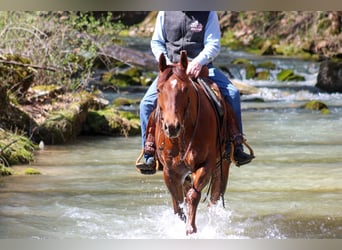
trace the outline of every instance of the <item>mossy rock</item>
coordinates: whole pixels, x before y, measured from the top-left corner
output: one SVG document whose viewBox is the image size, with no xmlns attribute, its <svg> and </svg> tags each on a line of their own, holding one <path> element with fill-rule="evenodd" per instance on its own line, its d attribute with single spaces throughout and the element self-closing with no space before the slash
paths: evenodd
<svg viewBox="0 0 342 250">
<path fill-rule="evenodd" d="M 328 106 L 323 102 L 315 100 L 312 100 L 308 102 L 303 106 L 305 109 L 314 110 L 321 110 L 328 109 Z"/>
<path fill-rule="evenodd" d="M 259 80 L 269 80 L 270 78 L 270 72 L 268 71 L 259 71 L 261 72 L 257 72 L 256 75 L 256 79 Z"/>
<path fill-rule="evenodd" d="M 246 65 L 250 65 L 251 63 L 248 59 L 244 58 L 237 58 L 233 60 L 232 63 L 232 64 L 239 65 L 239 64 Z"/>
<path fill-rule="evenodd" d="M 255 77 L 256 75 L 256 68 L 248 59 L 244 58 L 237 58 L 232 61 L 232 64 L 237 65 L 244 65 L 246 70 L 246 79 L 251 79 Z"/>
<path fill-rule="evenodd" d="M 41 173 L 40 171 L 34 168 L 30 167 L 29 167 L 25 169 L 25 174 L 28 175 L 40 175 Z"/>
<path fill-rule="evenodd" d="M 266 62 L 259 63 L 257 66 L 258 68 L 262 68 L 272 70 L 276 69 L 276 64 L 272 62 L 268 61 L 264 61 Z"/>
<path fill-rule="evenodd" d="M 138 104 L 139 102 L 139 100 L 135 100 L 127 98 L 121 97 L 117 97 L 119 98 L 114 99 L 112 103 L 115 107 L 126 106 L 135 105 L 133 104 Z"/>
<path fill-rule="evenodd" d="M 50 116 L 39 128 L 39 130 L 40 140 L 44 141 L 47 144 L 62 144 L 70 140 L 71 139 L 76 138 L 76 134 L 74 133 L 73 132 L 72 120 L 73 118 L 71 117 L 72 113 L 67 111 L 60 111 L 55 113 L 50 115 Z"/>
<path fill-rule="evenodd" d="M 118 111 L 114 106 L 110 106 L 104 109 L 95 111 L 95 110 L 89 111 L 86 122 L 84 126 L 84 133 L 88 134 L 99 135 L 125 136 L 136 135 L 140 133 L 140 120 L 138 116 L 130 112 L 124 111 Z"/>
<path fill-rule="evenodd" d="M 277 80 L 280 81 L 305 81 L 305 77 L 295 74 L 294 74 L 293 70 L 289 69 L 285 69 L 283 70 L 277 74 Z"/>
<path fill-rule="evenodd" d="M 320 113 L 326 115 L 331 114 L 331 113 L 330 109 L 326 108 L 324 108 L 320 110 Z"/>
<path fill-rule="evenodd" d="M 297 46 L 293 44 L 278 44 L 274 46 L 275 48 L 275 53 L 279 55 L 290 56 L 298 56 L 300 57 L 307 56 L 305 52 L 303 50 L 301 46 Z"/>
<path fill-rule="evenodd" d="M 86 120 L 87 114 L 89 107 L 94 104 L 94 99 L 92 95 L 86 92 L 78 92 L 73 94 L 64 95 L 63 100 L 58 103 L 56 102 L 53 110 L 49 113 L 44 121 L 39 124 L 38 128 L 35 132 L 34 136 L 34 140 L 38 142 L 43 140 L 45 144 L 61 144 L 69 141 L 76 138 L 81 132 L 83 124 Z"/>
<path fill-rule="evenodd" d="M 10 168 L 8 167 L 2 166 L 1 163 L 1 159 L 0 161 L 0 176 L 7 176 L 12 175 L 12 172 Z"/>
<path fill-rule="evenodd" d="M 262 38 L 258 36 L 253 36 L 253 38 L 250 42 L 248 48 L 249 46 L 248 51 L 260 51 L 260 49 L 264 46 L 265 40 Z"/>
<path fill-rule="evenodd" d="M 149 72 L 145 72 L 140 78 L 140 82 L 142 86 L 147 86 L 151 85 L 154 80 L 158 75 L 157 73 L 150 71 Z"/>
<path fill-rule="evenodd" d="M 81 132 L 85 134 L 96 135 L 108 135 L 110 134 L 109 130 L 109 126 L 108 122 L 106 118 L 101 112 L 93 110 L 88 112 L 86 121 L 84 125 L 83 126 L 83 132 Z"/>
<path fill-rule="evenodd" d="M 139 78 L 142 74 L 141 70 L 139 70 L 139 69 L 135 67 L 133 67 L 129 68 L 129 69 L 125 71 L 125 74 L 133 78 Z"/>
<path fill-rule="evenodd" d="M 141 83 L 142 71 L 135 67 L 131 67 L 126 70 L 118 72 L 109 71 L 102 74 L 101 79 L 103 82 L 107 82 L 114 85 L 118 87 L 124 87 L 141 85 Z"/>
<path fill-rule="evenodd" d="M 260 50 L 260 55 L 272 55 L 276 54 L 275 44 L 278 42 L 271 40 L 266 40 L 263 45 L 261 49 Z"/>
<path fill-rule="evenodd" d="M 0 146 L 1 152 L 0 159 L 0 163 L 3 163 L 4 166 L 9 165 L 28 163 L 32 162 L 34 158 L 34 152 L 38 147 L 28 138 L 22 135 L 15 134 L 11 132 L 7 131 L 0 130 Z"/>
<path fill-rule="evenodd" d="M 246 65 L 246 79 L 251 79 L 255 77 L 256 75 L 256 68 L 253 64 L 250 64 Z"/>
<path fill-rule="evenodd" d="M 103 55 L 98 55 L 94 60 L 93 64 L 93 68 L 94 70 L 99 69 L 105 70 L 113 68 L 122 68 L 127 67 L 127 64 L 113 58 Z"/>
</svg>

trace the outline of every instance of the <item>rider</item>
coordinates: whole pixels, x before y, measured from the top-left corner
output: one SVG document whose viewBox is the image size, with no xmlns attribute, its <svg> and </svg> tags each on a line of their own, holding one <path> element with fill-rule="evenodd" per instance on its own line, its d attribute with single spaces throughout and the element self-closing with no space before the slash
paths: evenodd
<svg viewBox="0 0 342 250">
<path fill-rule="evenodd" d="M 241 133 L 230 135 L 234 145 L 234 158 L 238 165 L 243 165 L 249 163 L 255 156 L 248 154 L 243 151 L 242 140 L 243 142 L 240 97 L 240 93 L 221 71 L 213 66 L 212 62 L 218 54 L 220 50 L 220 28 L 217 13 L 213 11 L 160 11 L 157 16 L 155 27 L 151 42 L 151 49 L 157 61 L 162 52 L 165 56 L 168 64 L 178 62 L 180 57 L 180 51 L 185 50 L 190 61 L 187 70 L 187 74 L 194 78 L 198 77 L 203 66 L 209 67 L 209 78 L 218 85 L 225 99 L 232 107 L 238 121 L 238 126 L 237 130 Z M 146 131 L 149 117 L 156 105 L 157 95 L 157 90 L 156 88 L 157 80 L 156 78 L 145 94 L 140 104 L 140 113 L 142 137 L 142 147 L 144 150 L 144 162 L 137 164 L 137 168 L 142 170 L 155 168 L 154 152 L 155 148 L 154 141 L 149 139 L 151 136 L 146 140 Z M 226 157 L 230 152 L 230 143 L 227 143 L 226 152 Z"/>
</svg>

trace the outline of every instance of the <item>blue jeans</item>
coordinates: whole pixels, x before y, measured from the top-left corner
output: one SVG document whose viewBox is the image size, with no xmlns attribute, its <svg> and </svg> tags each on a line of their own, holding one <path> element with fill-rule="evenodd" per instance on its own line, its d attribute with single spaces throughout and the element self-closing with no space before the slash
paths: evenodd
<svg viewBox="0 0 342 250">
<path fill-rule="evenodd" d="M 237 117 L 240 128 L 240 131 L 242 134 L 241 106 L 240 101 L 240 94 L 238 90 L 229 80 L 223 73 L 223 72 L 216 68 L 211 64 L 208 65 L 209 71 L 209 78 L 217 84 L 226 100 L 232 107 Z M 157 87 L 156 89 L 157 81 L 157 77 L 150 86 L 141 101 L 140 106 L 140 120 L 141 126 L 142 144 L 142 148 L 144 148 L 146 136 L 146 130 L 148 122 L 149 117 L 156 105 L 157 97 Z"/>
</svg>

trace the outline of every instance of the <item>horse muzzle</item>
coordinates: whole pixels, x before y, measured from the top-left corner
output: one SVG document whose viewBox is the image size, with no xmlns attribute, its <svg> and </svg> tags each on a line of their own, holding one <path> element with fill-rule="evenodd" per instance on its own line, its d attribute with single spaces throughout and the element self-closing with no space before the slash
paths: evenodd
<svg viewBox="0 0 342 250">
<path fill-rule="evenodd" d="M 164 133 L 165 131 L 166 136 L 172 139 L 177 138 L 179 136 L 181 128 L 181 124 L 178 122 L 174 123 L 176 124 L 172 124 L 164 123 L 163 127 Z"/>
</svg>

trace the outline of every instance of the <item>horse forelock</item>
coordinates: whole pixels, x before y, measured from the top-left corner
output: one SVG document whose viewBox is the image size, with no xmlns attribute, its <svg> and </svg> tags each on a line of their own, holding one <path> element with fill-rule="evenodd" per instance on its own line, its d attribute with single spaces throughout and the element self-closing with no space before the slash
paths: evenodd
<svg viewBox="0 0 342 250">
<path fill-rule="evenodd" d="M 172 71 L 172 67 L 170 66 L 168 66 L 165 70 L 159 73 L 158 79 L 158 83 L 162 83 L 167 81 L 171 76 L 173 72 Z"/>
<path fill-rule="evenodd" d="M 162 84 L 169 80 L 169 79 L 173 74 L 183 82 L 185 82 L 189 81 L 189 78 L 184 69 L 181 65 L 177 64 L 178 65 L 170 65 L 162 72 L 160 72 L 158 79 L 158 84 Z"/>
<path fill-rule="evenodd" d="M 180 80 L 184 82 L 189 81 L 189 78 L 185 71 L 185 70 L 182 66 L 178 65 L 177 66 L 173 68 L 173 72 Z"/>
</svg>

